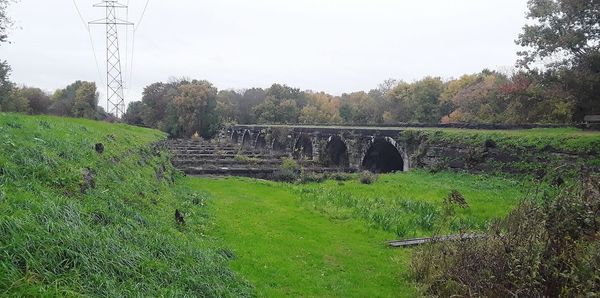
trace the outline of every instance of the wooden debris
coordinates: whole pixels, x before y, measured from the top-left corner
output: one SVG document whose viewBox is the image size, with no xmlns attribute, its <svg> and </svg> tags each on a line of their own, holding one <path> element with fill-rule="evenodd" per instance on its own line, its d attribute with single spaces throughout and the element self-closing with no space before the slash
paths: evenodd
<svg viewBox="0 0 600 298">
<path fill-rule="evenodd" d="M 460 235 L 454 235 L 442 236 L 419 238 L 408 239 L 402 240 L 398 240 L 388 241 L 387 244 L 392 247 L 396 248 L 403 247 L 409 247 L 416 246 L 429 243 L 450 241 L 465 240 L 471 240 L 485 238 L 485 235 L 477 234 L 462 234 Z"/>
</svg>

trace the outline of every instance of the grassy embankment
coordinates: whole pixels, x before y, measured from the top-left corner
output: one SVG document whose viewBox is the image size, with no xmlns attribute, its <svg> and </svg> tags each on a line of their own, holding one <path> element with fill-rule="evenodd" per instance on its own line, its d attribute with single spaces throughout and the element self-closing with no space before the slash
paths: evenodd
<svg viewBox="0 0 600 298">
<path fill-rule="evenodd" d="M 246 282 L 229 269 L 226 256 L 204 236 L 208 222 L 204 197 L 173 186 L 171 181 L 176 175 L 169 163 L 167 153 L 157 154 L 149 145 L 166 137 L 162 133 L 152 130 L 85 120 L 44 116 L 34 117 L 0 113 L 0 296 L 101 296 L 110 297 L 143 295 L 148 296 L 249 296 L 251 291 Z M 186 226 L 177 226 L 174 217 L 175 208 L 186 210 Z M 106 152 L 98 154 L 94 148 L 95 143 L 104 143 Z"/>
</svg>

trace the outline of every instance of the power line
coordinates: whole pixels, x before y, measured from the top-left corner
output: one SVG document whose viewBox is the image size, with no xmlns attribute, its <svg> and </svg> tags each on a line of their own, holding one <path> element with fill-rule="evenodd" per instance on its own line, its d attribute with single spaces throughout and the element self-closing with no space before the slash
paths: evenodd
<svg viewBox="0 0 600 298">
<path fill-rule="evenodd" d="M 93 40 L 90 28 L 88 24 L 86 23 L 78 6 L 75 0 L 72 0 L 73 3 L 79 17 L 85 30 L 87 31 L 93 53 L 94 58 L 98 76 L 100 78 L 100 82 L 104 84 L 101 73 L 97 57 Z"/>
<path fill-rule="evenodd" d="M 143 10 L 140 18 L 138 22 L 137 21 L 138 26 L 136 28 L 135 26 L 134 33 L 139 28 L 144 17 L 149 3 L 149 0 L 146 0 L 146 3 Z"/>
<path fill-rule="evenodd" d="M 126 26 L 125 29 L 126 38 L 125 41 L 125 62 L 124 64 L 125 74 L 127 74 L 128 67 L 129 67 L 128 63 L 129 53 L 129 33 L 128 26 Z M 129 23 L 129 0 L 127 0 L 125 6 L 126 6 L 125 11 L 125 21 Z M 129 88 L 126 87 L 127 93 L 127 98 L 129 95 Z"/>
<path fill-rule="evenodd" d="M 128 79 L 129 86 L 128 90 L 131 90 L 131 87 L 133 83 L 133 72 L 134 64 L 135 48 L 136 34 L 144 18 L 146 12 L 149 5 L 149 0 L 146 0 L 146 2 L 140 18 L 137 23 L 137 26 L 134 25 L 133 29 L 131 59 L 129 62 L 130 64 L 130 70 L 129 81 Z"/>
<path fill-rule="evenodd" d="M 80 20 L 81 20 L 83 25 L 85 26 L 83 27 L 88 27 L 87 24 L 84 19 L 75 0 L 72 0 L 72 1 L 79 16 Z"/>
</svg>

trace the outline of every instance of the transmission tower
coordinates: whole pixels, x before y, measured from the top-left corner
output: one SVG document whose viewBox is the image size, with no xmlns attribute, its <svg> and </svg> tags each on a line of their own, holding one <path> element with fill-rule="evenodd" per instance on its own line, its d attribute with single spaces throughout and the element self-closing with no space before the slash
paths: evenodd
<svg viewBox="0 0 600 298">
<path fill-rule="evenodd" d="M 132 26 L 133 23 L 117 18 L 117 9 L 127 9 L 126 5 L 121 4 L 116 0 L 104 0 L 100 3 L 93 6 L 106 9 L 106 18 L 90 22 L 90 25 L 106 25 L 106 38 L 107 84 L 107 112 L 112 114 L 120 119 L 125 112 L 125 101 L 123 89 L 118 33 L 118 26 Z"/>
</svg>

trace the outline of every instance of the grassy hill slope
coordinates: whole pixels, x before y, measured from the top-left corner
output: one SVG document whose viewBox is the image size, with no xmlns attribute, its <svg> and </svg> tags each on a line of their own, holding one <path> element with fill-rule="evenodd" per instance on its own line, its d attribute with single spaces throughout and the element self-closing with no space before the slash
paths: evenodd
<svg viewBox="0 0 600 298">
<path fill-rule="evenodd" d="M 113 296 L 130 296 L 142 293 L 149 296 L 250 296 L 251 287 L 228 268 L 227 254 L 221 252 L 203 233 L 207 229 L 208 221 L 204 205 L 205 197 L 201 194 L 187 192 L 173 185 L 176 174 L 168 161 L 168 154 L 150 145 L 166 136 L 157 131 L 116 124 L 45 116 L 35 117 L 0 113 L 0 296 L 86 296 L 90 295 Z M 186 225 L 177 225 L 174 214 L 176 208 L 185 210 Z M 105 150 L 101 155 L 94 148 L 96 143 L 103 143 Z"/>
</svg>

